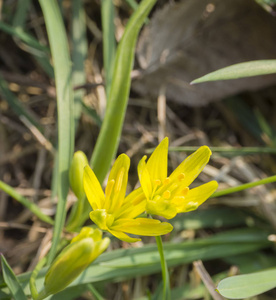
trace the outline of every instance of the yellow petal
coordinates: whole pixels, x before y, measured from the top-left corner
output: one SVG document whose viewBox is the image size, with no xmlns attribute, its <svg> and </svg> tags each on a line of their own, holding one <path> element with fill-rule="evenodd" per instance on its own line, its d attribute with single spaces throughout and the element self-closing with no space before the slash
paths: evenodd
<svg viewBox="0 0 276 300">
<path fill-rule="evenodd" d="M 153 189 L 152 182 L 149 171 L 148 170 L 147 165 L 145 161 L 147 157 L 145 155 L 140 161 L 138 165 L 138 175 L 141 186 L 147 199 L 151 199 Z"/>
<path fill-rule="evenodd" d="M 87 164 L 84 169 L 83 179 L 84 189 L 88 200 L 93 210 L 104 208 L 103 207 L 105 199 L 105 195 L 104 194 L 101 186 L 96 176 L 90 167 Z"/>
<path fill-rule="evenodd" d="M 186 158 L 174 171 L 169 177 L 171 181 L 175 180 L 179 180 L 179 176 L 182 172 L 184 174 L 184 178 L 181 179 L 181 185 L 184 186 L 189 186 L 199 174 L 203 169 L 208 162 L 211 155 L 211 150 L 206 146 L 202 146 L 195 152 Z"/>
<path fill-rule="evenodd" d="M 145 212 L 146 208 L 146 200 L 144 197 L 144 201 L 139 203 L 136 205 L 125 205 L 113 214 L 115 218 L 115 219 L 122 218 L 126 218 L 131 219 L 135 218 L 144 212 Z"/>
<path fill-rule="evenodd" d="M 141 239 L 137 238 L 132 238 L 130 237 L 126 234 L 120 231 L 112 230 L 108 230 L 110 233 L 119 239 L 123 241 L 131 243 L 139 241 L 141 241 Z"/>
<path fill-rule="evenodd" d="M 151 155 L 147 163 L 147 166 L 153 183 L 155 180 L 159 180 L 162 182 L 167 177 L 168 167 L 168 156 L 169 138 L 165 137 L 162 142 L 158 145 Z"/>
<path fill-rule="evenodd" d="M 196 209 L 212 195 L 216 190 L 219 184 L 215 181 L 211 181 L 198 187 L 191 189 L 185 197 L 185 200 L 182 206 L 180 204 L 177 208 L 178 212 L 184 212 L 191 211 Z"/>
<path fill-rule="evenodd" d="M 124 201 L 126 190 L 128 178 L 128 172 L 130 164 L 130 160 L 128 156 L 124 154 L 121 154 L 116 160 L 112 168 L 109 176 L 108 181 L 110 181 L 114 180 L 114 185 L 110 197 L 108 201 L 110 203 L 106 203 L 106 207 L 111 213 L 120 207 Z"/>
<path fill-rule="evenodd" d="M 106 250 L 110 243 L 110 239 L 107 237 L 105 237 L 105 238 L 101 240 L 94 243 L 94 250 L 91 254 L 90 260 L 93 261 L 101 254 Z"/>
<path fill-rule="evenodd" d="M 101 229 L 104 230 L 108 230 L 108 229 L 112 224 L 114 220 L 114 217 L 111 215 L 107 213 L 105 209 L 100 209 L 102 210 L 97 210 L 90 212 L 90 217 L 93 222 Z"/>
<path fill-rule="evenodd" d="M 152 215 L 156 215 L 161 216 L 167 219 L 170 219 L 176 216 L 177 212 L 176 207 L 173 205 L 171 205 L 170 201 L 161 200 L 157 201 L 153 201 L 155 200 L 151 201 L 147 201 L 146 209 L 147 213 L 151 214 Z"/>
<path fill-rule="evenodd" d="M 112 228 L 132 234 L 146 236 L 157 236 L 161 235 L 166 234 L 172 231 L 173 227 L 170 223 L 164 222 L 162 222 L 158 220 L 143 218 L 139 218 L 135 219 L 125 219 L 117 220 L 120 222 L 114 222 L 114 226 L 112 226 Z"/>
</svg>

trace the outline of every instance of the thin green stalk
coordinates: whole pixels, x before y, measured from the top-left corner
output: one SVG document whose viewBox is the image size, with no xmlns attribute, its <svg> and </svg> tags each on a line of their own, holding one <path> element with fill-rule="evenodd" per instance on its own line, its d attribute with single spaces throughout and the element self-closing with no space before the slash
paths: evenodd
<svg viewBox="0 0 276 300">
<path fill-rule="evenodd" d="M 156 236 L 156 242 L 158 249 L 160 257 L 161 267 L 162 271 L 163 287 L 163 300 L 170 300 L 171 298 L 170 291 L 170 287 L 169 274 L 166 261 L 164 255 L 162 240 L 160 236 Z"/>
<path fill-rule="evenodd" d="M 25 25 L 27 17 L 27 14 L 31 4 L 31 0 L 27 0 L 23 1 L 18 1 L 17 4 L 16 11 L 13 18 L 13 27 L 25 28 Z"/>
<path fill-rule="evenodd" d="M 52 246 L 50 250 L 48 264 L 52 262 L 55 256 L 60 238 L 61 232 L 64 226 L 66 211 L 66 204 L 69 187 L 69 170 L 72 158 L 74 146 L 74 135 L 73 100 L 73 91 L 71 79 L 71 62 L 66 32 L 60 10 L 56 0 L 38 0 L 42 9 L 49 41 L 52 56 L 55 75 L 55 81 L 57 93 L 58 128 L 58 171 L 57 178 L 58 184 L 57 189 L 58 197 L 58 201 L 53 234 Z"/>
<path fill-rule="evenodd" d="M 131 79 L 130 75 L 134 59 L 135 46 L 139 32 L 147 16 L 156 2 L 158 0 L 143 0 L 128 22 L 123 36 L 119 44 L 116 54 L 112 83 L 110 89 L 109 98 L 104 120 L 93 153 L 90 163 L 100 183 L 101 181 L 102 183 L 110 167 L 111 162 L 115 155 L 118 147 L 127 105 L 129 95 Z"/>
<path fill-rule="evenodd" d="M 8 102 L 9 105 L 12 109 L 18 116 L 20 118 L 23 116 L 33 125 L 41 132 L 43 132 L 43 129 L 39 123 L 31 113 L 24 106 L 10 90 L 6 81 L 5 81 L 0 72 L 0 93 L 4 99 Z"/>
<path fill-rule="evenodd" d="M 41 270 L 46 263 L 47 260 L 46 257 L 45 257 L 41 259 L 36 266 L 31 275 L 29 283 L 30 285 L 30 289 L 32 297 L 34 300 L 38 299 L 38 298 L 41 293 L 38 294 L 36 286 L 36 279 L 40 270 Z"/>
<path fill-rule="evenodd" d="M 97 300 L 105 300 L 101 295 L 95 288 L 91 283 L 87 284 L 86 286 L 88 289 L 92 294 L 95 298 Z"/>
<path fill-rule="evenodd" d="M 0 180 L 0 189 L 2 190 L 16 200 L 27 208 L 35 215 L 41 220 L 52 225 L 54 224 L 54 222 L 51 218 L 44 214 L 42 212 L 38 206 L 30 201 L 26 198 L 21 195 L 15 191 L 15 189 Z"/>
<path fill-rule="evenodd" d="M 87 56 L 88 44 L 87 46 L 86 30 L 85 13 L 83 5 L 84 5 L 83 1 L 77 0 L 73 0 L 72 3 L 72 57 L 73 66 L 72 67 L 72 81 L 74 86 L 76 86 L 84 84 L 86 80 L 85 68 L 84 64 Z M 82 109 L 82 101 L 85 94 L 84 89 L 79 89 L 74 91 L 74 111 L 75 131 L 77 130 L 80 116 Z"/>
<path fill-rule="evenodd" d="M 250 188 L 257 186 L 274 182 L 276 182 L 276 175 L 262 179 L 254 182 L 248 183 L 234 187 L 233 187 L 216 192 L 211 196 L 212 198 L 222 196 L 233 193 L 237 192 Z"/>
<path fill-rule="evenodd" d="M 103 41 L 103 55 L 104 61 L 105 83 L 105 87 L 107 99 L 109 99 L 109 94 L 111 86 L 113 73 L 115 56 L 116 50 L 115 29 L 114 22 L 114 5 L 112 0 L 101 0 L 101 15 L 102 19 Z"/>
<path fill-rule="evenodd" d="M 37 54 L 43 55 L 48 52 L 48 48 L 39 43 L 34 37 L 25 32 L 20 28 L 11 26 L 1 21 L 0 22 L 0 30 L 5 32 L 13 36 L 18 38 L 34 49 L 38 50 Z"/>
<path fill-rule="evenodd" d="M 241 155 L 270 153 L 276 153 L 276 148 L 274 147 L 244 147 L 240 148 L 228 147 L 210 147 L 211 151 L 215 153 L 224 153 L 236 155 Z M 169 152 L 192 152 L 196 151 L 199 147 L 192 147 L 186 146 L 188 147 L 169 147 Z M 154 147 L 146 151 L 147 153 L 151 153 L 154 151 Z"/>
</svg>

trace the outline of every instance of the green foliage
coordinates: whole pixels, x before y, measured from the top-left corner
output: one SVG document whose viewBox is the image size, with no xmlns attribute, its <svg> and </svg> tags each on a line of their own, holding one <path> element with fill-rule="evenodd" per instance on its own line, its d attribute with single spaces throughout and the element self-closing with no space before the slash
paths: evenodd
<svg viewBox="0 0 276 300">
<path fill-rule="evenodd" d="M 27 297 L 26 297 L 22 288 L 16 276 L 7 262 L 3 255 L 1 255 L 1 263 L 3 274 L 4 280 L 8 287 L 15 300 L 27 300 Z"/>
<path fill-rule="evenodd" d="M 57 93 L 58 121 L 58 149 L 59 153 L 58 158 L 58 197 L 59 199 L 56 213 L 52 245 L 49 257 L 49 263 L 53 260 L 56 253 L 60 235 L 64 225 L 66 213 L 65 209 L 69 187 L 69 170 L 73 153 L 74 145 L 74 134 L 73 101 L 73 92 L 71 80 L 71 64 L 66 34 L 63 21 L 56 1 L 54 0 L 45 1 L 41 0 L 40 3 L 43 13 L 49 39 L 54 68 Z"/>
<path fill-rule="evenodd" d="M 276 73 L 276 60 L 261 60 L 259 61 L 253 61 L 241 63 L 226 67 L 210 73 L 192 81 L 191 84 L 193 84 L 211 81 L 224 80 L 235 79 L 254 76 L 272 74 Z"/>
<path fill-rule="evenodd" d="M 218 292 L 223 296 L 230 299 L 242 299 L 252 297 L 258 295 L 276 287 L 276 281 L 275 283 L 276 273 L 276 268 L 272 268 L 267 270 L 249 274 L 235 276 L 224 279 L 220 282 L 217 288 Z"/>
</svg>

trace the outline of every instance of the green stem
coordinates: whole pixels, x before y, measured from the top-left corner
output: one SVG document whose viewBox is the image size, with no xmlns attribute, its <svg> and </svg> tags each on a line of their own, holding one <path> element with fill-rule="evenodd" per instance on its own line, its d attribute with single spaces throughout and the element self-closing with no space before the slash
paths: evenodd
<svg viewBox="0 0 276 300">
<path fill-rule="evenodd" d="M 88 289 L 92 294 L 95 298 L 97 300 L 105 300 L 95 288 L 91 283 L 87 284 L 86 286 Z"/>
<path fill-rule="evenodd" d="M 228 155 L 250 155 L 255 154 L 276 153 L 276 148 L 274 147 L 244 147 L 240 148 L 234 147 L 210 147 L 210 150 L 215 153 L 225 153 Z M 168 151 L 171 152 L 192 152 L 196 151 L 199 147 L 192 147 L 186 146 L 188 147 L 169 147 Z M 146 151 L 148 153 L 152 153 L 154 150 L 154 148 L 151 148 Z"/>
<path fill-rule="evenodd" d="M 253 182 L 244 184 L 239 186 L 233 187 L 220 191 L 216 192 L 211 196 L 212 198 L 222 196 L 236 192 L 237 192 L 250 188 L 257 186 L 274 182 L 276 182 L 276 175 L 263 179 Z"/>
<path fill-rule="evenodd" d="M 41 212 L 40 208 L 35 204 L 30 201 L 26 198 L 17 193 L 14 188 L 13 188 L 2 181 L 0 179 L 0 189 L 2 190 L 16 200 L 27 208 L 40 219 L 43 221 L 52 225 L 54 224 L 54 221 L 49 217 Z"/>
<path fill-rule="evenodd" d="M 42 299 L 46 297 L 45 291 L 43 290 L 38 294 L 35 281 L 36 281 L 37 276 L 39 272 L 45 264 L 47 260 L 45 256 L 44 258 L 39 261 L 32 273 L 29 284 L 30 284 L 30 289 L 32 297 L 35 300 Z"/>
<path fill-rule="evenodd" d="M 161 265 L 163 282 L 163 300 L 169 300 L 171 299 L 170 290 L 169 275 L 166 261 L 164 255 L 162 240 L 160 236 L 156 236 L 156 242 L 158 249 L 159 252 Z"/>
<path fill-rule="evenodd" d="M 120 139 L 124 119 L 128 101 L 131 79 L 131 72 L 134 60 L 135 47 L 138 35 L 139 32 L 147 16 L 156 2 L 158 0 L 143 0 L 131 17 L 125 29 L 124 34 L 120 42 L 117 50 L 114 64 L 113 79 L 111 84 L 107 106 L 104 119 L 102 125 L 93 153 L 90 163 L 100 183 L 102 183 L 110 167 L 111 162 L 116 153 Z"/>
</svg>

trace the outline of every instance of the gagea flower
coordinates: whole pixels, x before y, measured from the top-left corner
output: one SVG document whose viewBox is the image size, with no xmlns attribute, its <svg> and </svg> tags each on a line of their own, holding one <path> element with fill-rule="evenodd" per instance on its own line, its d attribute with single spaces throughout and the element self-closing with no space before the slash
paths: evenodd
<svg viewBox="0 0 276 300">
<path fill-rule="evenodd" d="M 157 236 L 165 234 L 171 231 L 173 228 L 171 224 L 157 220 L 142 218 L 137 218 L 140 214 L 144 212 L 146 203 L 144 195 L 139 190 L 132 192 L 129 196 L 125 198 L 128 176 L 128 172 L 130 164 L 130 160 L 128 156 L 122 153 L 117 159 L 112 167 L 104 193 L 99 182 L 94 173 L 89 166 L 86 166 L 84 170 L 84 189 L 88 200 L 93 210 L 90 214 L 91 219 L 100 229 L 105 230 L 121 240 L 128 242 L 133 242 L 138 241 L 141 239 L 129 237 L 126 233 L 145 236 Z"/>
<path fill-rule="evenodd" d="M 174 171 L 168 178 L 167 175 L 168 138 L 165 138 L 157 147 L 146 163 L 147 156 L 144 156 L 140 161 L 138 167 L 138 174 L 143 191 L 147 200 L 146 210 L 149 214 L 162 216 L 168 219 L 175 217 L 177 213 L 181 213 L 194 210 L 212 195 L 217 188 L 218 185 L 216 181 L 212 181 L 190 190 L 189 186 L 199 174 L 208 162 L 211 154 L 210 149 L 206 146 L 202 146 L 195 152 L 184 160 Z"/>
</svg>

